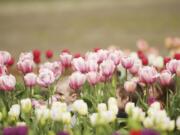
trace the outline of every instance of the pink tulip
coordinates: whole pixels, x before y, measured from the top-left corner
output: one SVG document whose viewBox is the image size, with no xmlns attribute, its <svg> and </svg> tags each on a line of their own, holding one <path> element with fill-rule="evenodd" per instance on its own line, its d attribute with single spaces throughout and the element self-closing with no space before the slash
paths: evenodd
<svg viewBox="0 0 180 135">
<path fill-rule="evenodd" d="M 37 80 L 37 82 L 40 86 L 48 88 L 46 87 L 50 86 L 55 80 L 55 77 L 53 72 L 51 70 L 47 69 L 43 69 L 42 71 L 41 69 L 38 77 Z"/>
<path fill-rule="evenodd" d="M 180 65 L 178 65 L 176 70 L 176 74 L 179 78 L 180 76 Z"/>
<path fill-rule="evenodd" d="M 105 77 L 102 73 L 101 71 L 99 74 L 99 80 L 100 82 L 104 82 L 109 79 Z"/>
<path fill-rule="evenodd" d="M 3 75 L 5 75 L 7 73 L 7 69 L 6 66 L 2 65 L 0 65 L 0 76 Z"/>
<path fill-rule="evenodd" d="M 28 73 L 32 72 L 34 67 L 35 67 L 35 64 L 33 58 L 33 54 L 31 52 L 27 52 L 25 53 L 21 53 L 17 64 L 17 68 L 23 73 L 25 74 Z"/>
<path fill-rule="evenodd" d="M 153 84 L 156 80 L 158 76 L 158 74 L 155 68 L 153 67 L 147 66 L 145 66 L 140 69 L 138 75 L 139 73 L 139 78 L 141 82 L 148 84 Z"/>
<path fill-rule="evenodd" d="M 34 61 L 29 59 L 25 59 L 21 61 L 18 61 L 17 66 L 18 70 L 19 70 L 23 73 L 25 74 L 28 73 L 32 72 L 35 66 Z"/>
<path fill-rule="evenodd" d="M 73 67 L 74 71 L 78 71 L 82 73 L 86 73 L 87 72 L 87 68 L 85 60 L 81 57 L 77 58 L 74 58 L 72 61 L 72 69 Z"/>
<path fill-rule="evenodd" d="M 33 60 L 34 57 L 32 52 L 25 52 L 21 53 L 19 57 L 19 61 L 23 61 L 27 59 L 32 60 Z"/>
<path fill-rule="evenodd" d="M 72 74 L 69 79 L 70 79 L 69 82 L 70 89 L 71 87 L 73 90 L 77 90 L 81 88 L 80 87 L 84 84 L 86 80 L 86 76 L 83 74 L 77 71 L 77 72 L 72 73 Z"/>
<path fill-rule="evenodd" d="M 0 89 L 6 91 L 10 91 L 14 89 L 15 89 L 16 81 L 15 77 L 12 75 L 4 75 L 0 76 Z"/>
<path fill-rule="evenodd" d="M 134 92 L 136 89 L 137 84 L 133 81 L 126 81 L 124 84 L 124 89 L 128 92 Z"/>
<path fill-rule="evenodd" d="M 100 72 L 102 72 L 102 75 L 106 77 L 107 78 L 111 77 L 115 69 L 115 66 L 113 61 L 111 60 L 107 60 L 103 61 L 100 65 Z"/>
<path fill-rule="evenodd" d="M 98 72 L 94 72 L 92 71 L 88 73 L 87 74 L 87 82 L 88 80 L 89 84 L 94 85 L 98 83 L 100 78 L 99 79 L 99 75 Z"/>
<path fill-rule="evenodd" d="M 95 52 L 87 52 L 85 55 L 85 60 L 89 61 L 90 60 L 94 60 L 92 61 L 98 62 L 99 60 L 98 54 Z"/>
<path fill-rule="evenodd" d="M 107 59 L 108 55 L 108 51 L 106 50 L 101 49 L 97 51 L 98 59 L 98 63 L 100 63 Z"/>
<path fill-rule="evenodd" d="M 25 85 L 29 87 L 34 87 L 32 86 L 36 85 L 37 79 L 37 75 L 33 73 L 27 73 L 24 77 Z"/>
<path fill-rule="evenodd" d="M 170 60 L 166 65 L 166 69 L 170 71 L 172 73 L 176 73 L 176 68 L 177 70 L 178 65 L 180 65 L 180 61 L 178 60 L 172 59 L 174 60 Z"/>
<path fill-rule="evenodd" d="M 139 70 L 142 65 L 142 64 L 140 60 L 135 60 L 134 64 L 133 65 L 129 70 L 130 73 L 134 75 L 138 73 Z"/>
<path fill-rule="evenodd" d="M 73 57 L 71 54 L 64 52 L 61 54 L 60 55 L 60 60 L 62 64 L 65 68 L 67 68 L 71 66 L 71 62 Z"/>
<path fill-rule="evenodd" d="M 115 65 L 118 65 L 120 62 L 121 55 L 120 54 L 118 51 L 114 51 L 109 54 L 108 59 L 109 59 L 113 61 Z"/>
<path fill-rule="evenodd" d="M 134 59 L 131 57 L 122 57 L 121 62 L 122 66 L 126 69 L 128 69 L 132 68 L 134 63 Z"/>
<path fill-rule="evenodd" d="M 161 73 L 159 78 L 160 80 L 161 85 L 166 86 L 170 85 L 172 81 L 172 75 L 170 71 L 166 70 Z"/>
<path fill-rule="evenodd" d="M 88 60 L 86 63 L 87 69 L 88 72 L 93 71 L 98 71 L 98 65 L 97 61 L 92 60 Z"/>
<path fill-rule="evenodd" d="M 11 56 L 9 52 L 5 51 L 0 51 L 0 64 L 4 65 L 9 64 L 7 63 L 11 60 Z"/>
<path fill-rule="evenodd" d="M 53 72 L 56 79 L 57 80 L 61 75 L 63 71 L 63 68 L 61 62 L 56 61 L 54 62 L 47 62 L 43 64 L 40 66 L 40 70 L 44 69 L 48 69 L 52 71 Z"/>
</svg>

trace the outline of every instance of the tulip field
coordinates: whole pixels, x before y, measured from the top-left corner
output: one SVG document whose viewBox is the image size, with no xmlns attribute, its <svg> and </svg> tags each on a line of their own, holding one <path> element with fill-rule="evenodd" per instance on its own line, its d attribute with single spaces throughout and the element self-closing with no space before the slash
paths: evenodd
<svg viewBox="0 0 180 135">
<path fill-rule="evenodd" d="M 36 49 L 21 53 L 18 58 L 14 58 L 8 51 L 0 51 L 0 134 L 5 135 L 180 135 L 180 54 L 179 50 L 180 46 L 180 38 L 176 37 L 168 37 L 165 41 L 165 46 L 168 50 L 168 54 L 164 55 L 160 54 L 159 50 L 150 46 L 144 39 L 137 41 L 137 51 L 122 50 L 114 46 L 109 47 L 108 49 L 96 48 L 83 54 L 78 53 L 73 55 L 70 50 L 65 49 L 58 53 L 58 57 L 54 59 L 54 52 L 48 49 L 45 53 L 46 60 L 41 60 L 43 52 Z M 10 71 L 14 71 L 12 74 Z"/>
</svg>

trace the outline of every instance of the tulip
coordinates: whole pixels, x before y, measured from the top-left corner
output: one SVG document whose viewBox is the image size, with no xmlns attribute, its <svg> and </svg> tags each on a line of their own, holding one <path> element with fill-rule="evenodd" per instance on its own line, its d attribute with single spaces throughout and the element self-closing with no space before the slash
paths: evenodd
<svg viewBox="0 0 180 135">
<path fill-rule="evenodd" d="M 87 60 L 86 62 L 87 70 L 88 72 L 93 71 L 98 71 L 98 65 L 97 61 L 91 60 Z"/>
<path fill-rule="evenodd" d="M 170 57 L 164 57 L 164 65 L 165 65 L 172 59 Z"/>
<path fill-rule="evenodd" d="M 174 57 L 176 60 L 180 60 L 180 53 L 176 53 L 175 52 Z"/>
<path fill-rule="evenodd" d="M 16 104 L 12 105 L 12 106 L 9 111 L 8 114 L 9 116 L 13 118 L 18 119 L 20 114 L 20 105 L 19 104 Z"/>
<path fill-rule="evenodd" d="M 176 121 L 176 125 L 178 130 L 180 130 L 180 117 L 179 115 Z"/>
<path fill-rule="evenodd" d="M 73 111 L 77 112 L 81 115 L 87 115 L 88 113 L 88 107 L 86 103 L 87 102 L 85 102 L 82 100 L 76 100 L 72 105 Z"/>
<path fill-rule="evenodd" d="M 178 60 L 172 59 L 174 60 L 170 60 L 166 65 L 166 68 L 172 73 L 176 73 L 176 71 L 179 64 L 180 66 L 180 61 Z"/>
<path fill-rule="evenodd" d="M 106 50 L 101 49 L 97 51 L 98 59 L 98 63 L 100 63 L 107 59 L 108 55 L 108 51 Z"/>
<path fill-rule="evenodd" d="M 46 57 L 47 59 L 51 59 L 53 56 L 53 51 L 51 50 L 47 50 L 46 53 Z"/>
<path fill-rule="evenodd" d="M 125 112 L 129 115 L 131 115 L 134 108 L 135 108 L 135 104 L 131 102 L 128 102 L 125 107 Z"/>
<path fill-rule="evenodd" d="M 163 57 L 159 56 L 155 58 L 152 65 L 158 69 L 162 69 L 164 65 Z"/>
<path fill-rule="evenodd" d="M 98 83 L 99 81 L 99 74 L 96 72 L 92 72 L 94 71 L 87 73 L 86 77 L 87 75 L 87 81 L 88 81 L 90 85 L 94 85 Z"/>
<path fill-rule="evenodd" d="M 69 112 L 66 112 L 62 113 L 62 122 L 66 124 L 70 124 L 71 122 L 71 113 Z"/>
<path fill-rule="evenodd" d="M 65 53 L 66 53 L 70 54 L 70 50 L 68 49 L 64 49 L 60 52 Z"/>
<path fill-rule="evenodd" d="M 11 56 L 9 52 L 5 51 L 0 51 L 0 64 L 4 65 L 9 64 L 7 63 L 11 60 Z"/>
<path fill-rule="evenodd" d="M 7 73 L 7 69 L 5 65 L 0 65 L 0 76 L 3 75 L 5 75 Z"/>
<path fill-rule="evenodd" d="M 28 135 L 28 128 L 25 126 L 18 126 L 16 127 L 7 127 L 3 129 L 3 135 Z"/>
<path fill-rule="evenodd" d="M 113 61 L 111 60 L 107 60 L 103 61 L 100 65 L 100 72 L 102 72 L 102 75 L 106 77 L 107 78 L 111 77 L 115 69 L 115 66 Z"/>
<path fill-rule="evenodd" d="M 134 65 L 129 69 L 129 72 L 134 75 L 138 73 L 139 70 L 142 65 L 141 61 L 137 59 L 137 60 L 134 61 Z"/>
<path fill-rule="evenodd" d="M 121 62 L 122 66 L 126 69 L 128 69 L 132 68 L 134 63 L 134 59 L 131 57 L 123 57 L 121 60 Z"/>
<path fill-rule="evenodd" d="M 43 64 L 40 66 L 40 70 L 47 69 L 51 70 L 53 72 L 56 79 L 57 80 L 59 78 L 63 71 L 63 68 L 61 62 L 56 61 L 54 62 L 47 62 Z"/>
<path fill-rule="evenodd" d="M 147 66 L 143 67 L 140 69 L 138 75 L 139 73 L 139 77 L 140 81 L 146 84 L 153 84 L 156 80 L 158 76 L 158 74 L 155 68 Z"/>
<path fill-rule="evenodd" d="M 98 63 L 99 59 L 99 57 L 97 53 L 93 52 L 87 52 L 85 55 L 85 60 L 89 61 L 90 60 L 94 61 L 94 62 Z"/>
<path fill-rule="evenodd" d="M 33 60 L 33 54 L 30 52 L 25 52 L 21 53 L 19 57 L 19 61 L 23 61 L 27 59 L 32 60 Z"/>
<path fill-rule="evenodd" d="M 159 79 L 160 77 L 160 81 L 161 85 L 166 86 L 170 85 L 173 79 L 172 80 L 172 75 L 170 71 L 166 70 L 161 73 Z"/>
<path fill-rule="evenodd" d="M 111 53 L 110 53 L 108 57 L 108 59 L 109 59 L 113 61 L 115 65 L 118 65 L 120 62 L 121 53 L 118 52 L 120 51 L 115 51 Z"/>
<path fill-rule="evenodd" d="M 75 55 L 74 53 L 74 58 L 78 58 L 82 56 L 81 55 L 80 53 L 76 53 Z"/>
<path fill-rule="evenodd" d="M 128 92 L 134 92 L 136 89 L 137 84 L 135 82 L 131 81 L 126 81 L 124 84 L 124 89 Z"/>
<path fill-rule="evenodd" d="M 101 103 L 100 104 L 99 103 L 97 108 L 98 112 L 100 112 L 107 111 L 107 107 L 105 103 Z"/>
<path fill-rule="evenodd" d="M 16 81 L 15 77 L 12 75 L 4 75 L 0 76 L 0 89 L 6 91 L 10 91 L 14 89 L 15 89 Z"/>
<path fill-rule="evenodd" d="M 30 87 L 34 87 L 32 86 L 36 85 L 37 77 L 37 75 L 33 73 L 27 73 L 24 77 L 24 79 L 26 86 Z"/>
<path fill-rule="evenodd" d="M 34 67 L 34 61 L 27 59 L 26 59 L 22 61 L 18 61 L 17 66 L 17 67 L 21 72 L 25 74 L 28 73 L 32 72 Z"/>
<path fill-rule="evenodd" d="M 13 57 L 11 57 L 9 61 L 7 63 L 8 67 L 9 67 L 13 66 L 14 62 L 15 61 Z"/>
<path fill-rule="evenodd" d="M 71 62 L 73 57 L 71 54 L 64 52 L 60 55 L 60 60 L 63 66 L 66 68 L 71 66 Z"/>
<path fill-rule="evenodd" d="M 143 57 L 141 60 L 143 65 L 145 66 L 148 65 L 148 61 L 147 57 Z"/>
<path fill-rule="evenodd" d="M 41 54 L 40 50 L 35 49 L 35 50 L 32 51 L 33 55 L 33 58 L 40 58 Z"/>
<path fill-rule="evenodd" d="M 70 77 L 69 85 L 71 89 L 72 88 L 73 90 L 77 90 L 81 88 L 80 87 L 84 84 L 86 80 L 86 76 L 83 74 L 79 72 L 76 72 L 72 73 L 72 75 Z"/>
<path fill-rule="evenodd" d="M 81 57 L 77 58 L 74 58 L 72 61 L 72 66 L 75 71 L 78 71 L 82 73 L 86 73 L 87 72 L 87 68 L 85 60 Z"/>
<path fill-rule="evenodd" d="M 63 131 L 59 132 L 58 131 L 57 135 L 69 135 L 69 133 L 65 132 L 61 132 Z"/>
<path fill-rule="evenodd" d="M 143 129 L 141 135 L 160 135 L 158 132 L 152 129 Z"/>
<path fill-rule="evenodd" d="M 47 69 L 42 69 L 44 70 L 41 70 L 37 79 L 37 82 L 40 86 L 48 88 L 46 87 L 50 86 L 55 80 L 55 77 L 53 72 L 51 70 Z"/>
<path fill-rule="evenodd" d="M 31 111 L 32 107 L 31 99 L 27 98 L 28 99 L 23 99 L 20 101 L 21 105 L 22 112 L 27 113 L 29 113 Z"/>
</svg>

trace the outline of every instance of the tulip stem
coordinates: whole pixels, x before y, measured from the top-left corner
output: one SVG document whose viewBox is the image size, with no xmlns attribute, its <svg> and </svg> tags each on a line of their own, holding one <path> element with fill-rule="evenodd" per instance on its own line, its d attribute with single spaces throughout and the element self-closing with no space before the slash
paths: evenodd
<svg viewBox="0 0 180 135">
<path fill-rule="evenodd" d="M 126 68 L 126 72 L 125 70 L 126 74 L 125 82 L 126 80 L 127 82 L 128 76 L 128 72 Z"/>
</svg>

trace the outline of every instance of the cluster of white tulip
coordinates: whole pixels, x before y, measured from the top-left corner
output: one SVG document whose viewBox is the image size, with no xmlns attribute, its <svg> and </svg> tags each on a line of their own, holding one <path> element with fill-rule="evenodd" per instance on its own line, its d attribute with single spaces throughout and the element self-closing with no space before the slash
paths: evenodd
<svg viewBox="0 0 180 135">
<path fill-rule="evenodd" d="M 46 124 L 44 123 L 48 120 L 52 120 L 58 122 L 63 122 L 63 124 L 67 124 L 67 125 L 71 123 L 71 114 L 68 110 L 67 108 L 67 104 L 66 103 L 58 102 L 53 102 L 51 107 L 50 109 L 46 107 L 48 106 L 41 106 L 40 108 L 36 108 L 35 110 L 35 114 L 38 121 L 42 123 L 40 124 Z"/>
<path fill-rule="evenodd" d="M 142 112 L 144 111 L 140 108 L 136 106 L 135 105 L 134 103 L 130 102 L 128 102 L 125 107 L 125 111 L 128 115 L 130 117 L 134 120 L 137 121 L 142 122 L 145 118 L 145 112 Z"/>
<path fill-rule="evenodd" d="M 13 120 L 18 120 L 21 113 L 25 113 L 26 114 L 30 112 L 32 108 L 32 104 L 30 99 L 28 97 L 27 99 L 23 99 L 20 101 L 20 105 L 18 104 L 16 104 L 12 105 L 8 113 L 9 117 Z"/>
<path fill-rule="evenodd" d="M 116 116 L 118 112 L 117 100 L 115 98 L 111 97 L 110 97 L 108 101 L 108 108 L 107 105 L 104 103 L 102 103 L 98 104 L 97 111 L 99 112 L 91 114 L 90 117 L 90 121 L 93 126 L 97 125 L 106 124 L 110 123 L 116 120 Z"/>
<path fill-rule="evenodd" d="M 76 112 L 81 115 L 87 115 L 88 113 L 88 107 L 86 103 L 87 102 L 85 102 L 82 100 L 76 100 L 72 105 L 72 109 L 75 113 Z"/>
<path fill-rule="evenodd" d="M 149 108 L 147 112 L 148 115 L 145 119 L 143 123 L 146 128 L 153 128 L 164 131 L 173 131 L 175 127 L 175 121 L 170 119 L 170 116 L 169 118 L 165 110 L 161 110 L 160 105 L 160 103 L 158 102 L 154 102 Z"/>
<path fill-rule="evenodd" d="M 128 102 L 125 108 L 125 110 L 126 112 L 130 118 L 138 121 L 143 123 L 144 127 L 146 128 L 150 128 L 159 130 L 164 131 L 173 131 L 175 127 L 175 121 L 170 119 L 167 114 L 165 110 L 161 110 L 159 102 L 154 102 L 149 108 L 147 112 L 147 117 L 145 117 L 146 113 L 142 111 L 142 109 L 138 107 L 135 106 L 134 103 Z"/>
</svg>

